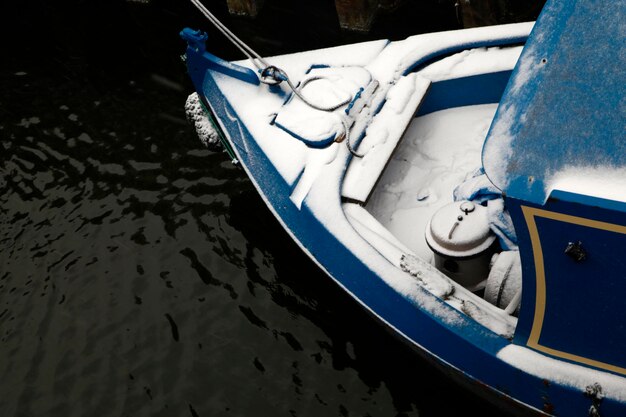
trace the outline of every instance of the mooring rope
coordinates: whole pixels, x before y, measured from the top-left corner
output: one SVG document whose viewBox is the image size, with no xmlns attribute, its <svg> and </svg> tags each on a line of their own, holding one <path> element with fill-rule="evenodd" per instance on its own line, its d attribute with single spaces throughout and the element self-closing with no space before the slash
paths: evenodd
<svg viewBox="0 0 626 417">
<path fill-rule="evenodd" d="M 270 64 L 231 31 L 198 0 L 190 0 L 209 21 L 249 59 L 258 70 L 260 74 L 260 81 L 265 84 L 272 85 L 278 85 L 284 80 L 296 96 L 311 108 L 321 111 L 328 112 L 332 112 L 349 103 L 351 98 L 346 99 L 341 102 L 331 106 L 326 107 L 320 106 L 310 101 L 302 94 L 301 90 L 307 83 L 324 77 L 312 77 L 306 80 L 298 88 L 294 85 L 285 71 L 277 67 Z M 349 131 L 350 127 L 346 118 L 340 115 L 341 120 L 345 131 L 344 134 L 347 148 L 353 156 L 360 158 L 364 156 L 355 152 L 349 142 Z"/>
<path fill-rule="evenodd" d="M 191 0 L 191 1 L 215 27 L 249 58 L 259 71 L 263 71 L 270 66 L 263 58 L 224 25 L 198 0 Z M 261 67 L 258 62 L 262 63 Z"/>
<path fill-rule="evenodd" d="M 350 128 L 348 124 L 348 122 L 345 117 L 341 117 L 342 122 L 344 127 L 346 147 L 352 155 L 359 158 L 363 158 L 364 155 L 362 154 L 357 153 L 352 147 L 351 143 L 350 142 Z"/>
</svg>

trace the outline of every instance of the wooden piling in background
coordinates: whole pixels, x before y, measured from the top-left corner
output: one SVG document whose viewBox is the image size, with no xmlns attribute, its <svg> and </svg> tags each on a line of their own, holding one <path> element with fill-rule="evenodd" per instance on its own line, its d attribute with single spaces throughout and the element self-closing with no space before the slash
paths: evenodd
<svg viewBox="0 0 626 417">
<path fill-rule="evenodd" d="M 378 11 L 378 0 L 335 0 L 335 5 L 340 25 L 341 28 L 355 31 L 366 32 L 370 29 L 377 11 Z"/>
<path fill-rule="evenodd" d="M 545 0 L 456 0 L 456 5 L 462 27 L 467 28 L 519 22 L 530 21 L 535 20 L 543 7 Z"/>
<path fill-rule="evenodd" d="M 387 12 L 392 11 L 407 0 L 335 0 L 335 5 L 341 29 L 363 32 L 368 32 L 370 29 L 378 13 L 382 11 Z"/>
<path fill-rule="evenodd" d="M 228 9 L 231 14 L 235 15 L 244 16 L 248 16 L 253 18 L 257 16 L 263 4 L 264 0 L 227 0 Z"/>
<path fill-rule="evenodd" d="M 543 6 L 545 0 L 412 0 L 416 1 L 449 2 L 450 6 L 455 6 L 459 23 L 466 28 L 534 20 Z M 335 6 L 338 19 L 341 28 L 346 30 L 364 32 L 369 31 L 377 15 L 382 12 L 392 12 L 409 0 L 335 0 Z M 266 0 L 226 0 L 230 14 L 256 18 Z M 295 2 L 304 0 L 291 0 Z"/>
<path fill-rule="evenodd" d="M 502 19 L 501 15 L 502 7 L 500 0 L 457 0 L 457 7 L 459 8 L 461 23 L 464 28 L 494 25 L 499 23 Z"/>
</svg>

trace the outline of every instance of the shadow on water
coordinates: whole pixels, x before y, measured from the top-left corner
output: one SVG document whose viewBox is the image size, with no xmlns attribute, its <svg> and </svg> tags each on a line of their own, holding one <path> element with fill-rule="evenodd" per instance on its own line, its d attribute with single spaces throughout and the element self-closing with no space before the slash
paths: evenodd
<svg viewBox="0 0 626 417">
<path fill-rule="evenodd" d="M 501 415 L 499 411 L 459 388 L 445 376 L 422 359 L 410 348 L 391 334 L 316 266 L 289 237 L 252 189 L 234 196 L 231 202 L 231 223 L 242 231 L 251 250 L 259 250 L 271 259 L 276 274 L 270 282 L 262 278 L 254 261 L 246 259 L 251 291 L 259 287 L 269 292 L 274 306 L 280 306 L 302 322 L 322 332 L 318 339 L 305 344 L 299 342 L 300 338 L 309 339 L 310 330 L 299 326 L 290 327 L 293 334 L 285 337 L 285 342 L 297 350 L 310 351 L 304 366 L 313 367 L 307 372 L 318 373 L 316 366 L 350 374 L 350 388 L 338 385 L 337 389 L 350 395 L 362 396 L 359 401 L 371 402 L 378 410 L 395 415 L 449 416 L 462 414 L 470 410 L 477 410 L 482 416 Z M 251 321 L 272 332 L 278 340 L 284 336 L 250 311 Z M 358 405 L 352 409 L 360 410 Z"/>
<path fill-rule="evenodd" d="M 6 416 L 320 416 L 456 415 L 467 411 L 496 416 L 489 406 L 454 386 L 386 332 L 312 263 L 280 228 L 240 169 L 231 165 L 225 154 L 204 150 L 184 116 L 183 105 L 192 89 L 179 58 L 183 45 L 177 34 L 183 26 L 208 26 L 186 2 L 69 1 L 61 4 L 29 0 L 1 4 L 0 15 L 11 17 L 0 29 L 5 54 L 0 69 L 0 258 L 0 410 Z M 267 2 L 266 15 L 255 22 L 227 17 L 222 2 L 216 11 L 262 53 L 278 53 L 364 40 L 381 36 L 345 34 L 337 29 L 329 0 L 314 8 L 277 0 Z M 227 59 L 239 58 L 231 47 L 215 43 Z M 278 26 L 271 16 L 293 16 Z M 311 20 L 305 26 L 295 18 L 305 13 Z M 423 28 L 433 30 L 433 22 L 421 17 Z M 381 17 L 379 32 L 393 21 Z M 406 24 L 397 36 L 414 30 Z"/>
</svg>

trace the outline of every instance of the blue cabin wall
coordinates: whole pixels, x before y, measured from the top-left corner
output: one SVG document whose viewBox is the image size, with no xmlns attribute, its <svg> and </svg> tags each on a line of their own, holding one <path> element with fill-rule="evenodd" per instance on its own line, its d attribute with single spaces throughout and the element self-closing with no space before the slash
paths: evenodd
<svg viewBox="0 0 626 417">
<path fill-rule="evenodd" d="M 514 70 L 491 127 L 483 149 L 483 162 L 486 173 L 494 184 L 509 196 L 539 204 L 546 202 L 552 176 L 569 168 L 597 169 L 601 172 L 623 169 L 626 165 L 626 119 L 623 115 L 626 104 L 626 55 L 624 51 L 626 3 L 590 0 L 564 1 L 548 1 L 532 31 Z"/>
<path fill-rule="evenodd" d="M 626 357 L 623 350 L 626 345 L 626 311 L 623 306 L 626 288 L 626 204 L 564 192 L 553 192 L 544 206 L 512 198 L 506 200 L 517 232 L 523 269 L 523 297 L 514 342 L 571 362 L 626 375 Z M 567 251 L 568 245 L 578 243 L 581 250 Z"/>
</svg>

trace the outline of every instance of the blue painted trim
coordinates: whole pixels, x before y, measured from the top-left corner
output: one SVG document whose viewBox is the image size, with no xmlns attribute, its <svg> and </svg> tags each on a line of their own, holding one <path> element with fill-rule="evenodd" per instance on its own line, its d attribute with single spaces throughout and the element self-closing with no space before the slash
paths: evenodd
<svg viewBox="0 0 626 417">
<path fill-rule="evenodd" d="M 618 211 L 626 213 L 626 202 L 605 199 L 587 195 L 585 195 L 558 190 L 554 190 L 550 195 L 551 199 L 575 203 L 591 207 L 597 207 L 615 211 Z"/>
<path fill-rule="evenodd" d="M 282 97 L 286 97 L 285 102 L 289 99 L 291 93 L 289 93 L 278 84 L 274 85 L 269 85 L 268 87 L 270 92 L 277 95 L 282 98 Z"/>
<path fill-rule="evenodd" d="M 303 167 L 300 171 L 291 185 L 289 195 L 291 196 L 295 190 L 305 171 L 305 168 L 307 167 Z"/>
<path fill-rule="evenodd" d="M 184 28 L 180 33 L 181 38 L 188 42 L 188 56 L 192 53 L 200 54 L 205 61 L 206 67 L 210 69 L 251 84 L 258 85 L 260 84 L 259 78 L 253 70 L 236 64 L 231 63 L 206 52 L 206 41 L 208 37 L 205 33 L 198 30 L 193 30 L 189 28 Z"/>
<path fill-rule="evenodd" d="M 422 103 L 417 112 L 417 116 L 422 116 L 436 111 L 463 106 L 482 104 L 497 103 L 499 102 L 506 87 L 512 71 L 497 72 L 439 81 L 432 83 Z"/>
<path fill-rule="evenodd" d="M 317 69 L 330 68 L 330 66 L 325 64 L 314 64 L 304 73 L 308 75 L 312 70 Z"/>
<path fill-rule="evenodd" d="M 283 125 L 278 121 L 274 120 L 274 124 L 281 129 L 286 132 L 293 137 L 301 141 L 310 147 L 315 148 L 324 148 L 330 145 L 334 141 L 336 137 L 336 133 L 326 138 L 315 141 L 305 138 L 292 131 Z"/>
<path fill-rule="evenodd" d="M 283 102 L 282 106 L 284 106 L 288 104 L 292 98 L 293 98 L 294 94 L 293 92 L 288 92 L 290 93 L 285 93 L 285 97 L 286 96 Z"/>
<path fill-rule="evenodd" d="M 511 46 L 524 44 L 528 38 L 527 36 L 503 38 L 489 40 L 470 42 L 460 43 L 453 46 L 434 51 L 419 59 L 412 64 L 404 71 L 404 75 L 418 70 L 432 62 L 453 54 L 469 49 L 494 47 L 495 46 Z"/>
<path fill-rule="evenodd" d="M 356 102 L 361 96 L 364 90 L 364 89 L 362 86 L 355 95 L 354 97 L 348 105 L 346 109 L 345 110 L 345 114 L 348 115 L 349 115 L 350 110 L 351 110 Z"/>
</svg>

